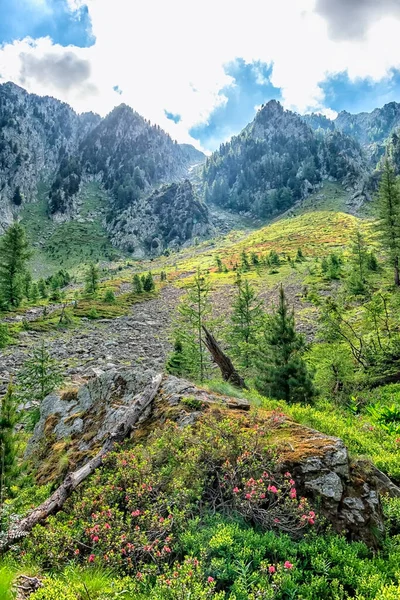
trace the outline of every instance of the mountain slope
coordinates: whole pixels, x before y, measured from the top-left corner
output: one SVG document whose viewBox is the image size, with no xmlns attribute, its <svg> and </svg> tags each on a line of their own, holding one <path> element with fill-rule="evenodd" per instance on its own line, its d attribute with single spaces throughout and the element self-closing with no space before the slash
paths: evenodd
<svg viewBox="0 0 400 600">
<path fill-rule="evenodd" d="M 266 217 L 285 211 L 317 188 L 324 179 L 332 178 L 344 184 L 346 188 L 362 194 L 364 178 L 367 167 L 361 148 L 355 140 L 337 131 L 330 131 L 324 136 L 318 135 L 299 115 L 283 109 L 279 102 L 273 100 L 261 108 L 253 121 L 240 134 L 221 146 L 206 162 L 203 174 L 205 199 L 209 202 L 238 211 L 248 211 L 257 216 Z"/>
<path fill-rule="evenodd" d="M 78 115 L 66 104 L 52 98 L 33 95 L 11 83 L 0 85 L 0 232 L 16 217 L 26 203 L 39 201 L 38 186 L 42 182 L 49 188 L 45 211 L 40 210 L 43 217 L 43 237 L 49 225 L 46 214 L 55 222 L 88 219 L 86 207 L 87 185 L 92 181 L 98 182 L 107 192 L 108 206 L 90 206 L 90 222 L 97 219 L 99 228 L 109 232 L 112 243 L 132 247 L 132 236 L 136 246 L 140 240 L 144 244 L 138 251 L 158 248 L 152 242 L 154 238 L 165 239 L 163 231 L 154 231 L 154 224 L 160 221 L 153 213 L 153 203 L 147 200 L 161 184 L 184 181 L 192 167 L 204 161 L 204 154 L 187 144 L 180 145 L 158 126 L 154 126 L 126 105 L 120 105 L 103 119 L 93 113 Z M 126 230 L 129 219 L 125 220 L 125 236 L 113 235 L 121 221 L 121 214 L 130 210 L 144 216 L 139 226 L 145 234 Z M 188 196 L 196 204 L 192 189 L 187 193 L 175 193 L 174 202 L 168 204 L 171 219 L 175 220 L 187 211 Z M 186 227 L 174 239 L 176 244 L 187 237 L 187 233 L 194 228 Z M 204 224 L 208 223 L 207 209 L 203 207 L 200 211 Z M 146 241 L 151 231 L 153 235 L 149 245 Z M 152 227 L 146 230 L 149 225 L 149 215 Z"/>
</svg>

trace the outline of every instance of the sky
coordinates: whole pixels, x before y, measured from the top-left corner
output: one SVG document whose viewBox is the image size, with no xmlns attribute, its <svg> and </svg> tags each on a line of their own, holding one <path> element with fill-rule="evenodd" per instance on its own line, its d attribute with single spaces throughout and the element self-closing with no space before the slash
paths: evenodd
<svg viewBox="0 0 400 600">
<path fill-rule="evenodd" d="M 207 152 L 212 151 L 251 121 L 260 105 L 273 98 L 279 100 L 286 108 L 301 113 L 320 112 L 332 118 L 341 110 L 352 112 L 369 111 L 393 100 L 400 101 L 400 0 L 234 0 L 56 0 L 0 0 L 0 83 L 11 81 L 36 94 L 53 96 L 70 104 L 77 112 L 94 111 L 104 116 L 120 103 L 126 103 L 152 122 L 158 124 L 180 142 L 191 143 Z"/>
</svg>

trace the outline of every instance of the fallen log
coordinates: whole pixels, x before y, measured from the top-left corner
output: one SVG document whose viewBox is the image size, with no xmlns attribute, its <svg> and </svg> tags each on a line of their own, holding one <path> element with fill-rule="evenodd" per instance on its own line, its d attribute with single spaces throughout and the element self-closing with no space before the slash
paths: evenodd
<svg viewBox="0 0 400 600">
<path fill-rule="evenodd" d="M 123 419 L 110 434 L 95 457 L 90 460 L 80 468 L 73 472 L 68 474 L 62 483 L 49 498 L 23 518 L 13 524 L 3 539 L 0 539 L 0 550 L 3 551 L 28 534 L 34 526 L 45 521 L 47 517 L 60 511 L 66 501 L 77 487 L 102 464 L 104 458 L 113 448 L 117 444 L 121 442 L 129 435 L 141 416 L 154 399 L 161 385 L 162 375 L 158 374 L 142 392 L 136 396 L 132 407 L 127 408 Z"/>
<path fill-rule="evenodd" d="M 248 389 L 243 378 L 241 376 L 235 369 L 231 360 L 223 351 L 214 337 L 203 324 L 203 329 L 205 336 L 204 342 L 218 367 L 220 368 L 223 379 L 235 386 L 241 388 Z"/>
</svg>

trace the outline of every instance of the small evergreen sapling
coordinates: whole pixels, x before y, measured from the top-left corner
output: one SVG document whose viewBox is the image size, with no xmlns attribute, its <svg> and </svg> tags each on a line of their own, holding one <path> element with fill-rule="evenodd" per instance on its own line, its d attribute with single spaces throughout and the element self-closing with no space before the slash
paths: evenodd
<svg viewBox="0 0 400 600">
<path fill-rule="evenodd" d="M 37 347 L 33 349 L 32 356 L 24 364 L 18 378 L 18 382 L 21 394 L 25 399 L 31 401 L 33 400 L 40 404 L 46 396 L 52 392 L 62 383 L 63 379 L 60 367 L 56 360 L 52 358 L 45 346 L 44 341 Z M 39 415 L 37 410 L 34 417 L 35 421 Z"/>
<path fill-rule="evenodd" d="M 284 400 L 290 403 L 295 402 L 307 402 L 314 396 L 314 388 L 311 375 L 303 358 L 305 350 L 305 342 L 303 336 L 296 332 L 294 314 L 289 309 L 283 288 L 281 285 L 278 306 L 267 322 L 264 331 L 264 340 L 261 346 L 257 364 L 257 374 L 256 385 L 260 392 L 271 397 Z"/>
<path fill-rule="evenodd" d="M 14 390 L 13 382 L 10 382 L 5 395 L 0 400 L 0 510 L 2 508 L 7 491 L 9 489 L 12 479 L 16 472 L 17 468 L 16 459 L 15 426 L 18 419 L 17 406 L 18 402 Z"/>
<path fill-rule="evenodd" d="M 137 294 L 142 294 L 143 292 L 143 285 L 141 277 L 137 274 L 135 274 L 133 278 L 133 284 L 132 282 L 133 287 L 133 291 Z"/>
</svg>

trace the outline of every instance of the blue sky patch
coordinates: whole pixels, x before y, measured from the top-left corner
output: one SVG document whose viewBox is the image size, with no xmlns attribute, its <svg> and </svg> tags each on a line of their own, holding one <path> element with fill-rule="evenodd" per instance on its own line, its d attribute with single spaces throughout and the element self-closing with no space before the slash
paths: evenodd
<svg viewBox="0 0 400 600">
<path fill-rule="evenodd" d="M 181 115 L 170 112 L 166 110 L 164 110 L 164 112 L 167 118 L 177 124 L 178 123 L 181 121 Z"/>
<path fill-rule="evenodd" d="M 351 113 L 369 112 L 376 108 L 381 107 L 388 102 L 400 100 L 400 71 L 393 69 L 390 76 L 375 83 L 371 78 L 357 79 L 351 82 L 346 71 L 330 78 L 319 84 L 325 94 L 325 98 L 324 102 L 325 106 L 337 111 L 345 110 Z"/>
<path fill-rule="evenodd" d="M 227 86 L 221 90 L 220 94 L 226 97 L 227 101 L 224 105 L 217 108 L 210 116 L 207 123 L 200 124 L 190 129 L 189 133 L 194 138 L 199 140 L 204 148 L 208 150 L 215 150 L 224 140 L 237 133 L 247 125 L 254 117 L 258 106 L 272 99 L 281 99 L 281 90 L 273 86 L 270 80 L 273 66 L 259 61 L 250 63 L 246 63 L 243 59 L 239 58 L 225 66 L 225 72 L 234 78 L 234 85 Z"/>
<path fill-rule="evenodd" d="M 114 87 L 113 85 L 113 90 L 120 95 L 122 95 L 123 92 L 121 88 L 117 85 L 115 85 Z"/>
<path fill-rule="evenodd" d="M 90 47 L 95 41 L 92 32 L 90 19 L 87 6 L 82 6 L 77 10 L 71 11 L 66 0 L 1 0 L 0 35 L 0 44 L 9 43 L 17 39 L 22 39 L 29 36 L 35 39 L 42 37 L 49 36 L 54 42 L 63 46 L 74 45 L 80 47 Z"/>
</svg>

